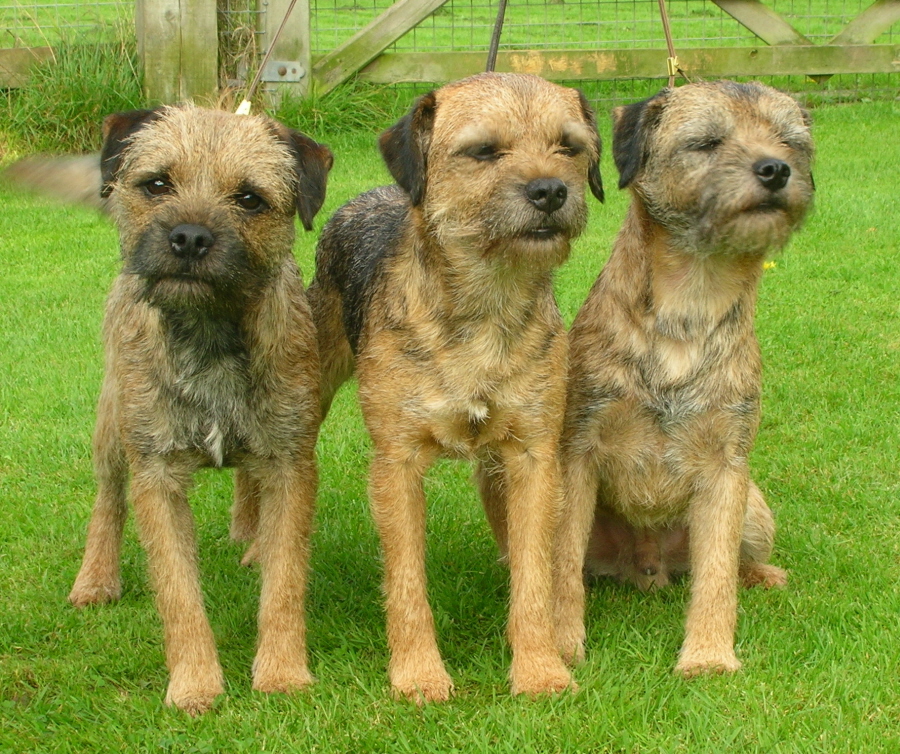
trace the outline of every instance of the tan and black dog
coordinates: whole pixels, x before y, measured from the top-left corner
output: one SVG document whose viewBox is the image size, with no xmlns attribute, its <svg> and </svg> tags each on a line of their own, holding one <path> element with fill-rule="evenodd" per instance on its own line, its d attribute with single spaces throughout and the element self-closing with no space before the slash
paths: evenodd
<svg viewBox="0 0 900 754">
<path fill-rule="evenodd" d="M 810 168 L 813 151 L 808 118 L 793 99 L 763 85 L 714 82 L 667 89 L 648 100 L 614 110 L 614 150 L 621 188 L 630 188 L 633 200 L 610 257 L 570 332 L 570 372 L 562 458 L 568 499 L 557 537 L 556 613 L 561 651 L 569 659 L 579 659 L 585 650 L 583 569 L 633 579 L 644 587 L 666 583 L 670 575 L 691 567 L 692 587 L 684 640 L 676 670 L 685 675 L 738 669 L 734 645 L 738 583 L 783 584 L 787 575 L 767 562 L 773 546 L 773 516 L 749 474 L 748 459 L 759 421 L 761 362 L 753 324 L 757 288 L 767 253 L 784 245 L 807 214 L 814 190 Z"/>
<path fill-rule="evenodd" d="M 119 563 L 128 485 L 165 632 L 165 649 L 170 678 L 166 701 L 193 714 L 205 711 L 223 690 L 223 677 L 200 589 L 193 519 L 187 499 L 193 473 L 202 466 L 238 467 L 244 537 L 257 536 L 255 551 L 262 568 L 258 648 L 253 667 L 253 687 L 263 691 L 290 691 L 312 683 L 306 660 L 304 602 L 309 543 L 317 481 L 314 448 L 320 422 L 319 363 L 315 333 L 300 274 L 291 252 L 297 212 L 307 230 L 323 201 L 333 156 L 327 148 L 268 119 L 187 107 L 114 114 L 104 121 L 105 140 L 100 161 L 104 196 L 119 228 L 123 266 L 108 300 L 105 321 L 106 366 L 94 439 L 94 460 L 99 489 L 91 520 L 83 563 L 69 598 L 77 606 L 118 599 L 121 589 Z"/>
<path fill-rule="evenodd" d="M 425 584 L 425 472 L 440 455 L 477 460 L 485 509 L 511 569 L 511 604 L 508 631 L 513 653 L 511 677 L 513 693 L 550 693 L 570 686 L 570 675 L 556 650 L 550 608 L 552 532 L 562 498 L 557 449 L 562 423 L 567 357 L 566 333 L 552 292 L 553 271 L 568 257 L 571 242 L 586 224 L 585 185 L 602 197 L 598 164 L 600 145 L 593 113 L 580 93 L 528 75 L 482 73 L 420 97 L 408 114 L 380 137 L 381 152 L 398 185 L 373 189 L 348 203 L 328 222 L 319 243 L 316 275 L 309 292 L 323 357 L 323 405 L 326 410 L 337 387 L 356 369 L 363 414 L 374 444 L 369 487 L 371 505 L 383 546 L 391 681 L 394 694 L 421 702 L 447 699 L 453 686 L 439 653 Z"/>
</svg>

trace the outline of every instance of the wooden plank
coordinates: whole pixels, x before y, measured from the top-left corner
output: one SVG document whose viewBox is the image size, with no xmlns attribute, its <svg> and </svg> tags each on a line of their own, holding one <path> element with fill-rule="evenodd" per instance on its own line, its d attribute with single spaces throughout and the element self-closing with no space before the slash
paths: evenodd
<svg viewBox="0 0 900 754">
<path fill-rule="evenodd" d="M 769 45 L 798 45 L 813 44 L 809 39 L 795 30 L 789 23 L 773 10 L 758 0 L 712 0 L 718 6 Z"/>
<path fill-rule="evenodd" d="M 297 1 L 273 50 L 270 60 L 295 63 L 302 69 L 299 81 L 277 81 L 265 80 L 264 87 L 272 104 L 276 104 L 282 94 L 289 92 L 299 96 L 305 95 L 309 88 L 311 66 L 310 7 L 309 0 L 297 0 Z M 284 19 L 290 6 L 290 0 L 267 0 L 265 16 L 265 40 L 271 40 Z"/>
<path fill-rule="evenodd" d="M 319 93 L 325 93 L 349 78 L 375 58 L 394 42 L 444 4 L 448 0 L 399 0 L 346 42 L 317 61 L 313 69 L 313 76 Z M 482 59 L 486 55 L 481 53 Z"/>
<path fill-rule="evenodd" d="M 180 0 L 180 22 L 179 33 L 181 49 L 180 64 L 179 100 L 191 100 L 199 104 L 214 105 L 218 95 L 218 24 L 216 0 Z"/>
<path fill-rule="evenodd" d="M 682 48 L 678 50 L 679 61 L 689 77 L 755 76 L 900 72 L 900 45 L 861 45 L 845 46 L 792 45 L 728 48 Z M 667 77 L 666 65 L 667 51 L 658 49 L 629 49 L 582 52 L 556 51 L 502 52 L 498 57 L 497 70 L 532 73 L 551 80 L 580 81 L 638 78 L 663 79 Z M 377 83 L 417 82 L 438 84 L 483 71 L 484 57 L 481 53 L 449 53 L 402 53 L 384 54 L 360 71 L 360 79 Z"/>
<path fill-rule="evenodd" d="M 51 47 L 45 47 L 0 49 L 0 88 L 17 88 L 25 86 L 28 82 L 32 65 L 53 58 L 53 53 Z"/>
<path fill-rule="evenodd" d="M 877 0 L 852 21 L 837 35 L 833 38 L 829 44 L 852 45 L 871 44 L 883 33 L 900 20 L 900 0 Z"/>
</svg>

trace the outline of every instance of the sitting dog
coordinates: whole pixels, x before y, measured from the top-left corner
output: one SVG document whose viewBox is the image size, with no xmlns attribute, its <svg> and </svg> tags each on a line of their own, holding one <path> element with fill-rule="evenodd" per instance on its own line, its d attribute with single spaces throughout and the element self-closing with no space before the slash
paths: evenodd
<svg viewBox="0 0 900 754">
<path fill-rule="evenodd" d="M 749 475 L 748 458 L 758 426 L 761 362 L 753 325 L 757 287 L 767 253 L 784 245 L 807 214 L 814 190 L 810 168 L 813 151 L 808 118 L 793 99 L 763 85 L 719 82 L 686 85 L 614 111 L 614 152 L 621 188 L 630 187 L 633 201 L 608 261 L 569 332 L 571 355 L 562 456 L 567 500 L 556 540 L 556 614 L 561 651 L 568 660 L 584 656 L 584 568 L 633 579 L 634 545 L 640 542 L 671 559 L 671 572 L 685 571 L 688 545 L 692 587 L 685 637 L 676 670 L 688 676 L 704 671 L 732 671 L 740 666 L 733 649 L 739 576 L 747 584 L 783 585 L 786 573 L 768 563 L 775 529 L 772 514 Z M 585 562 L 589 542 L 595 550 Z"/>
<path fill-rule="evenodd" d="M 317 482 L 314 448 L 320 422 L 319 361 L 313 325 L 300 274 L 291 253 L 297 212 L 307 230 L 323 201 L 333 156 L 327 148 L 270 120 L 184 106 L 111 115 L 106 119 L 99 172 L 103 201 L 119 227 L 123 268 L 109 296 L 104 324 L 106 365 L 94 441 L 94 463 L 99 486 L 82 565 L 69 598 L 77 607 L 120 598 L 119 560 L 128 484 L 164 628 L 167 664 L 171 676 L 165 701 L 193 714 L 204 712 L 223 689 L 222 675 L 199 584 L 194 527 L 187 497 L 194 471 L 205 466 L 237 466 L 243 510 L 253 515 L 256 551 L 262 570 L 258 649 L 253 668 L 253 688 L 264 691 L 290 691 L 313 682 L 307 666 L 303 607 L 310 533 Z M 85 158 L 80 186 L 91 182 L 90 158 Z M 28 182 L 30 166 L 20 168 L 18 179 Z M 43 162 L 39 186 L 53 168 Z"/>
<path fill-rule="evenodd" d="M 585 184 L 599 198 L 603 197 L 598 166 L 600 144 L 593 113 L 580 93 L 528 75 L 482 73 L 420 97 L 409 113 L 380 137 L 382 155 L 398 185 L 373 189 L 343 206 L 324 228 L 318 248 L 316 274 L 309 291 L 323 362 L 323 416 L 337 387 L 356 369 L 364 418 L 374 444 L 369 487 L 371 505 L 383 548 L 391 684 L 395 695 L 420 702 L 447 699 L 453 686 L 439 653 L 425 583 L 425 503 L 422 480 L 429 466 L 441 455 L 477 460 L 482 499 L 495 536 L 508 557 L 511 574 L 509 637 L 513 653 L 511 679 L 513 693 L 551 693 L 569 687 L 571 678 L 555 646 L 550 603 L 552 534 L 561 501 L 558 449 L 565 395 L 567 338 L 552 290 L 553 271 L 568 257 L 571 242 L 586 224 Z"/>
</svg>

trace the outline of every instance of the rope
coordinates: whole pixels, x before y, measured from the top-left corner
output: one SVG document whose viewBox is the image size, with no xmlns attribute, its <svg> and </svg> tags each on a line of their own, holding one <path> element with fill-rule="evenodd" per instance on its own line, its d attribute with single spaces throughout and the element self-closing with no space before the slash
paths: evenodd
<svg viewBox="0 0 900 754">
<path fill-rule="evenodd" d="M 663 27 L 669 56 L 667 60 L 668 84 L 670 88 L 674 87 L 675 83 L 676 74 L 680 74 L 685 80 L 689 82 L 689 80 L 682 68 L 679 66 L 679 62 L 675 52 L 665 0 L 658 0 Z"/>
<path fill-rule="evenodd" d="M 276 44 L 296 4 L 297 0 L 291 0 L 289 5 L 279 26 L 272 38 L 270 45 L 259 66 L 255 76 L 248 89 L 243 100 L 236 110 L 236 114 L 242 115 L 246 115 L 250 113 L 251 105 L 251 101 L 261 80 L 265 68 L 274 50 Z"/>
<path fill-rule="evenodd" d="M 494 72 L 498 51 L 500 37 L 504 21 L 507 0 L 500 0 L 497 17 L 495 23 L 490 43 L 485 70 L 485 72 Z"/>
</svg>

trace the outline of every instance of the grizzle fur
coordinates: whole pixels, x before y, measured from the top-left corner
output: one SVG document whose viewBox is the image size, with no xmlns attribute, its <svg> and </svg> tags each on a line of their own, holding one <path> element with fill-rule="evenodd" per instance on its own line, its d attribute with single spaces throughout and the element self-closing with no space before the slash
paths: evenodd
<svg viewBox="0 0 900 754">
<path fill-rule="evenodd" d="M 221 669 L 199 586 L 193 525 L 187 497 L 193 473 L 202 466 L 237 466 L 241 535 L 258 537 L 256 548 L 262 568 L 258 649 L 253 669 L 254 689 L 285 692 L 311 683 L 306 659 L 303 603 L 316 478 L 314 449 L 320 420 L 318 348 L 300 274 L 291 253 L 296 212 L 308 223 L 324 198 L 325 178 L 333 159 L 327 148 L 270 120 L 186 107 L 118 114 L 107 118 L 101 171 L 104 194 L 119 228 L 123 266 L 107 302 L 105 325 L 106 366 L 94 440 L 94 459 L 99 488 L 89 530 L 84 561 L 69 598 L 78 606 L 120 597 L 119 554 L 126 511 L 126 485 L 131 477 L 131 496 L 164 628 L 169 681 L 167 702 L 194 714 L 206 710 L 223 689 Z M 195 257 L 179 253 L 179 228 L 210 235 Z"/>
<path fill-rule="evenodd" d="M 318 248 L 316 275 L 309 292 L 323 358 L 323 408 L 326 412 L 335 390 L 356 368 L 363 414 L 375 447 L 368 488 L 384 551 L 391 680 L 395 694 L 422 701 L 447 699 L 453 686 L 440 658 L 425 590 L 423 475 L 439 455 L 476 459 L 484 506 L 501 548 L 508 553 L 512 581 L 509 636 L 513 651 L 511 678 L 514 693 L 540 693 L 567 688 L 571 679 L 556 650 L 550 616 L 550 545 L 561 494 L 557 450 L 563 410 L 567 353 L 565 330 L 553 296 L 551 276 L 586 223 L 585 185 L 602 197 L 598 167 L 600 145 L 593 114 L 580 93 L 523 74 L 485 74 L 463 80 L 420 98 L 409 114 L 381 136 L 382 155 L 399 185 L 374 189 L 343 206 L 324 228 Z M 552 186 L 553 202 L 542 190 Z"/>
<path fill-rule="evenodd" d="M 733 645 L 738 583 L 784 584 L 785 572 L 768 564 L 775 529 L 771 512 L 749 476 L 748 460 L 759 422 L 761 361 L 753 326 L 757 287 L 767 252 L 784 245 L 810 207 L 813 188 L 810 166 L 813 150 L 807 116 L 791 98 L 763 85 L 716 82 L 665 90 L 647 101 L 615 109 L 613 149 L 622 184 L 632 191 L 632 204 L 609 259 L 570 331 L 571 360 L 562 456 L 566 483 L 566 509 L 558 531 L 556 606 L 560 648 L 570 660 L 584 656 L 582 568 L 653 585 L 635 576 L 633 549 L 639 543 L 672 557 L 659 562 L 657 584 L 685 569 L 688 541 L 692 595 L 678 669 L 683 674 L 739 668 Z"/>
</svg>

